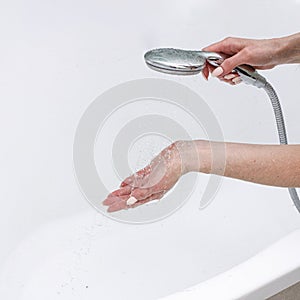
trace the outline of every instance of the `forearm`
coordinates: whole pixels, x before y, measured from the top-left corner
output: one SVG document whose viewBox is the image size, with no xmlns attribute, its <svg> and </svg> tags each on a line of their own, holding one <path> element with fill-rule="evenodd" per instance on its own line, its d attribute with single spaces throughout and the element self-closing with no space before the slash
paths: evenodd
<svg viewBox="0 0 300 300">
<path fill-rule="evenodd" d="M 285 37 L 277 39 L 281 45 L 280 48 L 281 64 L 300 63 L 300 33 L 298 33 Z"/>
<path fill-rule="evenodd" d="M 300 187 L 300 145 L 262 145 L 235 143 L 223 143 L 203 141 L 193 141 L 193 146 L 187 147 L 189 160 L 186 167 L 188 171 L 199 171 L 205 173 L 211 173 L 261 184 L 285 187 Z"/>
</svg>

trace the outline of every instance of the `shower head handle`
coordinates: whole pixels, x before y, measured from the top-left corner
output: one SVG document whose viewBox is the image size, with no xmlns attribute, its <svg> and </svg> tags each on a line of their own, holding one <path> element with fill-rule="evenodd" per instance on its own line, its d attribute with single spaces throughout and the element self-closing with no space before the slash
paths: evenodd
<svg viewBox="0 0 300 300">
<path fill-rule="evenodd" d="M 234 68 L 233 71 L 239 74 L 244 83 L 248 84 L 253 85 L 259 88 L 264 87 L 266 83 L 267 82 L 265 78 L 258 73 L 252 66 L 246 64 L 242 64 Z M 220 53 L 203 51 L 199 51 L 199 54 L 204 56 L 206 57 L 206 61 L 213 66 L 217 67 L 221 65 L 225 59 L 229 57 L 230 56 Z"/>
</svg>

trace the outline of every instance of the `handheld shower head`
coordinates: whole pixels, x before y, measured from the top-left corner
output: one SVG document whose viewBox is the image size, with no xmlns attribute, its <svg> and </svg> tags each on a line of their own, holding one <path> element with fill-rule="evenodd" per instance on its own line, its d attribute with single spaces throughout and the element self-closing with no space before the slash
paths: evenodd
<svg viewBox="0 0 300 300">
<path fill-rule="evenodd" d="M 150 68 L 160 72 L 177 75 L 194 75 L 200 73 L 208 62 L 209 63 L 214 66 L 219 66 L 223 62 L 226 57 L 225 55 L 214 52 L 187 50 L 168 48 L 160 48 L 151 50 L 145 53 L 144 58 L 146 63 Z M 266 79 L 256 72 L 254 68 L 248 65 L 242 65 L 235 68 L 234 71 L 238 73 L 243 81 L 247 84 L 250 84 L 259 87 L 264 87 L 266 83 Z"/>
</svg>

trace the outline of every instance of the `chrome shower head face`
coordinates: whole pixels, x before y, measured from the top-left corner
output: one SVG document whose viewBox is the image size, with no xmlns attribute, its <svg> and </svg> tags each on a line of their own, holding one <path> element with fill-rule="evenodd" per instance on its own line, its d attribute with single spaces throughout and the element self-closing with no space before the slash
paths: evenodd
<svg viewBox="0 0 300 300">
<path fill-rule="evenodd" d="M 157 71 L 170 74 L 181 75 L 192 75 L 200 73 L 204 67 L 206 63 L 207 58 L 203 55 L 202 56 L 202 51 L 192 51 L 179 49 L 167 48 L 162 48 L 158 49 L 154 49 L 147 52 L 144 56 L 145 61 L 149 67 Z"/>
</svg>

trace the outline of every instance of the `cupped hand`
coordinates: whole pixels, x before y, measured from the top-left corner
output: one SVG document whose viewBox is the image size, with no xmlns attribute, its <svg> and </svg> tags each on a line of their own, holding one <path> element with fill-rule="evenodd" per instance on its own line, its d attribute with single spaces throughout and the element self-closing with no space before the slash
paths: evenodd
<svg viewBox="0 0 300 300">
<path fill-rule="evenodd" d="M 247 64 L 252 66 L 257 69 L 270 69 L 281 63 L 281 58 L 282 54 L 280 50 L 280 39 L 267 39 L 261 40 L 237 38 L 226 38 L 221 41 L 204 48 L 203 51 L 209 51 L 222 53 L 229 56 L 217 69 L 207 63 L 207 65 L 202 72 L 204 77 L 208 79 L 210 72 L 214 76 L 222 80 L 231 84 L 236 84 L 241 82 L 239 76 L 236 72 L 232 72 L 235 67 L 242 64 Z"/>
<path fill-rule="evenodd" d="M 182 162 L 179 143 L 175 142 L 166 148 L 145 167 L 127 178 L 121 183 L 120 188 L 109 194 L 102 204 L 108 206 L 107 212 L 112 212 L 135 207 L 156 199 L 161 199 L 176 183 L 185 171 Z M 127 205 L 127 200 L 131 197 L 137 198 L 137 202 L 131 205 Z"/>
</svg>

